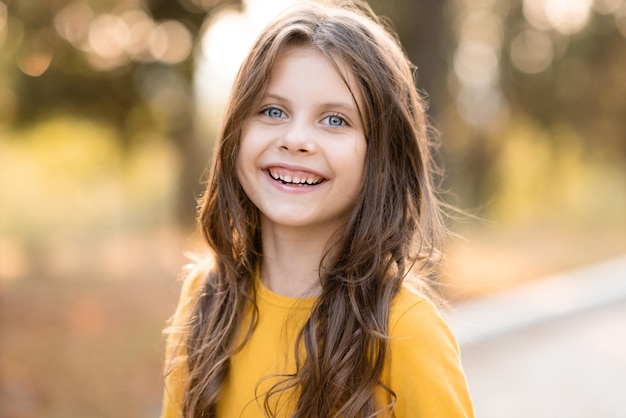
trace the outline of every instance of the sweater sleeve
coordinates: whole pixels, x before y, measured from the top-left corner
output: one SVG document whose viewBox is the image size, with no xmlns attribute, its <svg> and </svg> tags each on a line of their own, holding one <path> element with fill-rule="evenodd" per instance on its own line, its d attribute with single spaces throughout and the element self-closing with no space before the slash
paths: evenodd
<svg viewBox="0 0 626 418">
<path fill-rule="evenodd" d="M 431 418 L 474 418 L 474 412 L 466 380 L 461 364 L 459 347 L 449 327 L 433 304 L 417 296 L 410 301 L 405 300 L 392 316 L 390 332 L 391 336 L 389 343 L 390 349 L 389 386 L 395 392 L 397 399 L 393 416 L 400 418 L 408 417 Z"/>
<path fill-rule="evenodd" d="M 201 287 L 203 275 L 201 270 L 197 269 L 193 269 L 186 277 L 182 286 L 177 308 L 166 331 L 167 335 L 165 355 L 166 367 L 166 371 L 162 404 L 161 418 L 181 418 L 181 409 L 188 372 L 186 362 L 186 354 L 184 347 L 181 343 L 182 327 L 184 327 L 194 303 L 196 297 Z"/>
</svg>

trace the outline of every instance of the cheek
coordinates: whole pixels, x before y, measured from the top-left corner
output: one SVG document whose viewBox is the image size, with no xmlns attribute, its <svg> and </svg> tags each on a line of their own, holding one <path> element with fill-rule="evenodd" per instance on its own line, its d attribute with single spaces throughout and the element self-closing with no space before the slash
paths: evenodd
<svg viewBox="0 0 626 418">
<path fill-rule="evenodd" d="M 241 185 L 245 188 L 245 184 L 247 183 L 246 178 L 246 157 L 245 152 L 240 149 L 237 154 L 235 165 L 236 175 L 237 179 Z"/>
<path fill-rule="evenodd" d="M 255 140 L 255 131 L 250 129 L 246 129 L 247 123 L 242 130 L 241 135 L 239 141 L 239 145 L 236 151 L 237 155 L 237 159 L 238 169 L 243 169 L 248 168 L 247 166 L 254 163 L 253 157 L 258 153 L 258 141 Z"/>
<path fill-rule="evenodd" d="M 342 186 L 346 192 L 354 199 L 362 189 L 365 177 L 366 155 L 366 147 L 364 142 L 358 142 L 343 154 L 343 158 L 337 161 L 338 167 L 341 167 L 342 173 Z"/>
<path fill-rule="evenodd" d="M 358 143 L 355 149 L 353 163 L 352 161 L 352 166 L 356 173 L 360 173 L 361 183 L 365 174 L 365 170 L 367 154 L 367 145 L 365 139 L 361 139 Z"/>
<path fill-rule="evenodd" d="M 245 141 L 241 141 L 241 146 L 237 152 L 236 163 L 235 161 L 236 176 L 238 181 L 246 195 L 250 198 L 254 197 L 250 194 L 254 194 L 254 188 L 252 183 L 256 165 L 253 156 L 254 153 L 247 147 L 245 147 Z"/>
</svg>

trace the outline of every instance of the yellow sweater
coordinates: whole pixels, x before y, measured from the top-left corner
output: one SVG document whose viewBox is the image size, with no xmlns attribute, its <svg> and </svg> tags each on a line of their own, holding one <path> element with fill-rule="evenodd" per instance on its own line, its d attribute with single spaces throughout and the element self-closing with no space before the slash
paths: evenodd
<svg viewBox="0 0 626 418">
<path fill-rule="evenodd" d="M 393 411 L 393 417 L 446 418 L 475 417 L 465 378 L 461 367 L 459 351 L 456 341 L 434 305 L 404 285 L 392 303 L 390 317 L 390 338 L 387 361 L 381 381 L 395 392 L 398 399 Z M 293 348 L 297 334 L 307 319 L 314 302 L 313 298 L 296 299 L 275 294 L 258 281 L 257 300 L 259 315 L 257 327 L 245 347 L 231 359 L 230 370 L 217 407 L 217 416 L 227 418 L 243 417 L 247 418 L 264 417 L 262 406 L 264 393 L 278 380 L 273 375 L 294 372 Z M 163 403 L 162 418 L 181 418 L 179 410 L 187 372 L 183 364 L 166 378 Z M 193 296 L 202 286 L 196 275 L 184 283 L 179 305 L 173 323 L 186 314 Z M 278 417 L 288 417 L 293 410 L 286 393 L 279 400 Z M 377 393 L 379 405 L 387 405 L 392 399 L 382 390 Z M 168 357 L 175 342 L 168 341 Z"/>
</svg>

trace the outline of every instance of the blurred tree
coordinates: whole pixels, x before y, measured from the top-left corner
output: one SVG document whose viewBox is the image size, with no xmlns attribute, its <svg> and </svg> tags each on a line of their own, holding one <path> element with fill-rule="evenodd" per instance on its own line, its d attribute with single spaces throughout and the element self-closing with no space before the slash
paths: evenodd
<svg viewBox="0 0 626 418">
<path fill-rule="evenodd" d="M 220 7 L 239 4 L 239 0 L 183 0 L 109 1 L 89 0 L 73 2 L 69 0 L 24 0 L 7 2 L 6 32 L 2 73 L 16 98 L 15 109 L 5 109 L 4 114 L 13 115 L 8 122 L 17 127 L 27 125 L 54 114 L 69 113 L 113 125 L 120 133 L 120 137 L 126 144 L 140 130 L 150 125 L 160 130 L 171 139 L 179 151 L 183 162 L 180 186 L 179 220 L 184 224 L 189 224 L 195 211 L 195 198 L 199 193 L 198 180 L 208 159 L 193 133 L 193 101 L 192 97 L 193 46 L 189 47 L 185 54 L 172 60 L 159 59 L 159 50 L 169 41 L 155 42 L 167 28 L 174 28 L 174 33 L 181 36 L 181 25 L 188 31 L 192 43 L 196 42 L 201 25 L 208 16 Z M 145 41 L 144 49 L 156 49 L 151 57 L 136 47 L 122 51 L 116 41 L 121 29 L 130 41 Z M 177 46 L 171 38 L 169 46 L 175 55 Z M 180 26 L 173 26 L 171 22 L 181 22 Z M 0 121 L 9 117 L 0 115 Z"/>
<path fill-rule="evenodd" d="M 150 0 L 129 2 L 121 0 L 110 2 L 95 0 L 76 2 L 68 0 L 51 0 L 44 2 L 24 0 L 8 2 L 9 25 L 17 28 L 6 42 L 13 42 L 11 66 L 3 70 L 11 77 L 11 84 L 17 99 L 14 122 L 16 126 L 24 126 L 56 113 L 68 113 L 102 121 L 116 127 L 124 141 L 129 141 L 139 128 L 152 125 L 161 128 L 178 148 L 183 164 L 180 192 L 179 220 L 188 224 L 195 207 L 195 198 L 200 191 L 198 181 L 206 164 L 206 151 L 193 134 L 193 107 L 191 82 L 194 65 L 192 53 L 180 62 L 173 64 L 143 57 L 114 57 L 115 30 L 104 27 L 102 35 L 114 39 L 98 40 L 97 22 L 106 22 L 102 17 L 122 17 L 130 32 L 135 18 L 129 12 L 143 12 L 156 24 L 161 21 L 175 20 L 183 23 L 197 43 L 200 28 L 206 17 L 219 7 L 239 4 L 238 0 Z M 445 38 L 446 27 L 444 13 L 446 1 L 432 0 L 419 2 L 405 0 L 394 2 L 372 1 L 377 12 L 387 15 L 393 21 L 412 60 L 419 68 L 419 86 L 424 92 L 441 91 L 441 87 L 436 87 L 445 77 L 441 40 Z M 172 101 L 171 89 L 184 92 L 184 96 Z M 102 49 L 104 56 L 97 56 L 98 49 Z M 111 19 L 110 26 L 120 23 Z"/>
<path fill-rule="evenodd" d="M 493 185 L 491 168 L 506 143 L 506 118 L 501 114 L 522 115 L 550 130 L 564 124 L 578 131 L 586 148 L 614 159 L 626 159 L 626 118 L 626 71 L 625 25 L 626 2 L 618 0 L 596 0 L 585 24 L 575 29 L 564 27 L 539 27 L 529 16 L 529 5 L 547 7 L 545 1 L 480 1 L 466 2 L 447 0 L 369 0 L 375 11 L 390 18 L 409 56 L 418 69 L 418 87 L 429 95 L 430 114 L 443 133 L 454 181 L 472 206 L 489 200 Z M 240 0 L 46 0 L 0 0 L 0 124 L 23 126 L 55 113 L 69 113 L 103 121 L 116 127 L 123 141 L 128 142 L 141 130 L 150 125 L 167 135 L 178 149 L 183 163 L 180 191 L 180 220 L 187 225 L 195 208 L 195 198 L 200 191 L 199 179 L 208 159 L 206 144 L 194 137 L 193 54 L 203 22 L 219 7 L 240 4 Z M 486 53 L 474 44 L 462 51 L 471 53 L 459 58 L 459 47 L 467 33 L 482 35 L 487 27 L 469 28 L 468 21 L 477 21 L 488 15 L 497 16 L 497 48 Z M 458 70 L 464 64 L 480 79 L 493 59 L 497 73 L 489 90 L 469 90 L 476 102 L 467 101 L 468 89 L 463 89 Z M 597 12 L 598 5 L 616 5 L 612 11 Z M 495 110 L 501 116 L 488 118 Z"/>
<path fill-rule="evenodd" d="M 452 23 L 448 17 L 449 0 L 397 0 L 393 1 L 369 0 L 370 5 L 377 13 L 388 18 L 398 33 L 399 38 L 411 61 L 417 68 L 416 78 L 418 87 L 428 98 L 431 115 L 436 115 L 440 108 L 445 102 L 446 91 L 445 82 L 447 74 L 447 58 L 446 54 L 451 48 L 450 32 Z"/>
<path fill-rule="evenodd" d="M 503 60 L 503 77 L 502 84 L 513 108 L 528 115 L 548 128 L 561 123 L 569 124 L 580 134 L 588 148 L 610 154 L 619 153 L 626 159 L 626 99 L 626 40 L 615 25 L 614 15 L 592 14 L 586 28 L 572 35 L 546 31 L 547 36 L 554 44 L 554 55 L 552 64 L 543 71 L 532 73 L 522 71 L 510 60 Z M 527 25 L 520 14 L 511 14 L 508 37 L 512 40 L 520 32 L 519 28 Z M 511 43 L 505 52 L 511 55 Z"/>
<path fill-rule="evenodd" d="M 574 2 L 554 2 L 547 0 L 523 0 L 509 2 L 501 1 L 455 2 L 450 18 L 455 22 L 452 28 L 456 39 L 448 52 L 448 83 L 449 105 L 439 122 L 445 131 L 447 164 L 452 176 L 450 182 L 461 195 L 466 206 L 483 207 L 502 195 L 502 189 L 509 187 L 499 176 L 498 170 L 526 170 L 529 178 L 532 172 L 544 169 L 538 166 L 543 151 L 532 147 L 527 148 L 528 155 L 519 155 L 511 161 L 521 167 L 503 166 L 500 159 L 508 153 L 519 124 L 527 125 L 528 141 L 543 142 L 553 166 L 557 166 L 570 150 L 580 145 L 587 161 L 608 166 L 622 166 L 626 157 L 626 118 L 626 74 L 623 70 L 626 64 L 626 3 L 622 0 L 601 0 Z M 556 185 L 558 176 L 546 169 L 543 180 L 547 186 L 534 185 L 535 189 L 557 190 L 572 187 L 563 176 Z M 531 206 L 544 197 L 530 193 L 525 196 L 523 205 Z M 564 131 L 575 132 L 580 144 L 572 140 L 575 135 L 564 135 Z M 618 185 L 622 179 L 605 179 Z"/>
</svg>

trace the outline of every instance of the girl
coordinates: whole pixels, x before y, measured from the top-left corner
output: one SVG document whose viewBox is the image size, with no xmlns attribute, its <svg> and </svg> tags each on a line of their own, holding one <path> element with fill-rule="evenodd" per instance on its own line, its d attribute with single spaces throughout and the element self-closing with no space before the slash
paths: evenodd
<svg viewBox="0 0 626 418">
<path fill-rule="evenodd" d="M 414 87 L 412 69 L 396 39 L 364 4 L 348 6 L 299 5 L 286 11 L 265 29 L 244 61 L 233 86 L 207 189 L 200 205 L 199 226 L 213 254 L 211 263 L 198 262 L 184 282 L 181 300 L 168 331 L 168 363 L 162 417 L 396 417 L 449 418 L 474 416 L 454 337 L 425 293 L 406 284 L 409 275 L 419 285 L 436 263 L 445 230 L 433 187 L 424 106 Z"/>
</svg>

